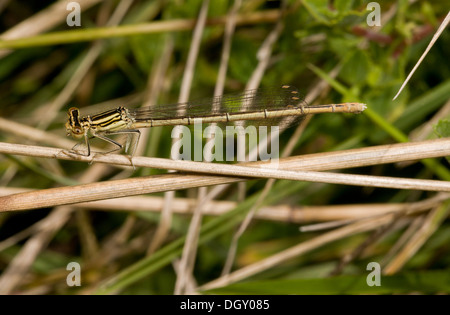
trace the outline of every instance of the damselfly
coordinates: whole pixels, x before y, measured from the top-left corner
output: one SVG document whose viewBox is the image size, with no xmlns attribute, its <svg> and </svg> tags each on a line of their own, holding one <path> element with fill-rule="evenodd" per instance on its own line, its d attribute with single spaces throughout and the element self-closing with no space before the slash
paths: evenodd
<svg viewBox="0 0 450 315">
<path fill-rule="evenodd" d="M 295 87 L 284 85 L 276 88 L 264 88 L 249 90 L 236 94 L 228 94 L 198 101 L 139 108 L 127 108 L 123 106 L 93 115 L 80 116 L 80 112 L 78 108 L 73 107 L 69 109 L 66 127 L 67 135 L 79 139 L 84 137 L 88 157 L 90 153 L 89 138 L 99 138 L 115 146 L 115 149 L 110 152 L 122 149 L 123 145 L 107 136 L 117 134 L 135 135 L 131 153 L 135 151 L 140 135 L 139 129 L 160 126 L 191 125 L 198 122 L 207 123 L 223 123 L 227 124 L 239 121 L 248 121 L 254 125 L 277 125 L 281 128 L 290 126 L 300 122 L 308 114 L 343 112 L 344 113 L 360 113 L 367 107 L 363 103 L 349 103 L 318 105 L 308 105 Z M 127 141 L 125 152 L 129 147 L 131 142 Z"/>
</svg>

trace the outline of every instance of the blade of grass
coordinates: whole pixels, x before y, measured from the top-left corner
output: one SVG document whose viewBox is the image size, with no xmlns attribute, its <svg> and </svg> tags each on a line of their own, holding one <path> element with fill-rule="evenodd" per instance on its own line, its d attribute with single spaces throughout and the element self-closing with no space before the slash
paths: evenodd
<svg viewBox="0 0 450 315">
<path fill-rule="evenodd" d="M 40 46 L 57 45 L 81 42 L 84 41 L 92 41 L 100 39 L 156 33 L 172 32 L 179 31 L 187 31 L 192 30 L 196 23 L 196 19 L 173 19 L 175 20 L 161 21 L 130 25 L 125 25 L 114 27 L 107 27 L 66 31 L 56 32 L 31 37 L 9 40 L 0 40 L 0 49 L 8 48 L 13 49 L 26 48 Z M 238 25 L 245 25 L 266 22 L 276 22 L 280 16 L 279 10 L 268 10 L 261 12 L 257 12 L 245 15 L 239 15 L 236 21 Z M 226 20 L 226 16 L 210 19 L 206 22 L 208 26 L 212 26 L 225 24 Z"/>
<path fill-rule="evenodd" d="M 312 279 L 306 279 L 263 281 L 253 281 L 233 284 L 225 287 L 203 291 L 206 294 L 251 294 L 255 295 L 274 294 L 304 294 L 308 295 L 312 294 L 317 295 L 340 294 L 394 294 L 414 292 L 431 293 L 437 293 L 450 292 L 450 274 L 449 270 L 442 270 L 434 271 L 416 272 L 406 272 L 398 275 L 381 277 L 381 286 L 369 286 L 367 280 L 368 275 L 346 275 L 328 278 Z"/>
<path fill-rule="evenodd" d="M 450 11 L 449 11 L 446 17 L 434 35 L 432 39 L 424 52 L 414 67 L 409 74 L 400 88 L 398 92 L 393 99 L 394 100 L 396 99 L 398 95 L 399 95 L 410 79 L 429 51 L 439 37 L 450 21 Z"/>
<path fill-rule="evenodd" d="M 410 128 L 414 125 L 424 121 L 423 117 L 426 117 L 437 109 L 450 98 L 450 80 L 441 83 L 437 86 L 431 89 L 410 103 L 403 113 L 394 124 L 397 129 L 404 130 Z"/>
</svg>

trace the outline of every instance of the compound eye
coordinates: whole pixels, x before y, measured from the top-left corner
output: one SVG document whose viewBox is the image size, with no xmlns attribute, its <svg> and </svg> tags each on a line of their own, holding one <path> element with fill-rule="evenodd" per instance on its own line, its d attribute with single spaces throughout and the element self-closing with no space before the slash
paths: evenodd
<svg viewBox="0 0 450 315">
<path fill-rule="evenodd" d="M 75 107 L 71 107 L 70 109 L 69 107 L 68 114 L 69 116 L 72 115 L 78 116 L 79 110 L 79 109 Z"/>
</svg>

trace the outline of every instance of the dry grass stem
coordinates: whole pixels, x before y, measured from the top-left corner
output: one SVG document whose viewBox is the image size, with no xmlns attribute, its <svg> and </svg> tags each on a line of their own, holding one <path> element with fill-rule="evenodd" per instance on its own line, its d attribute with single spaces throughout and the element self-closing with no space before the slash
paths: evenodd
<svg viewBox="0 0 450 315">
<path fill-rule="evenodd" d="M 296 257 L 318 248 L 336 240 L 341 239 L 356 234 L 372 230 L 389 223 L 393 216 L 389 214 L 372 220 L 362 221 L 325 233 L 294 246 L 253 264 L 246 266 L 231 273 L 223 277 L 221 277 L 203 285 L 198 288 L 199 291 L 212 289 L 228 285 L 250 277 L 265 270 L 269 269 L 295 257 Z"/>
<path fill-rule="evenodd" d="M 25 41 L 21 39 L 15 39 L 0 41 L 0 49 L 9 48 L 22 48 L 27 47 L 49 45 L 70 43 L 84 41 L 91 41 L 108 38 L 130 36 L 144 34 L 161 33 L 192 30 L 196 24 L 196 20 L 192 19 L 171 19 L 173 20 L 150 22 L 152 23 L 145 23 L 112 27 L 96 28 L 91 31 L 87 29 L 62 32 L 56 32 L 28 38 Z M 261 23 L 273 23 L 280 19 L 280 10 L 266 10 L 237 16 L 236 25 L 249 25 Z M 224 25 L 227 19 L 227 15 L 222 17 L 207 19 L 206 25 L 211 26 Z"/>
<path fill-rule="evenodd" d="M 307 170 L 325 170 L 358 167 L 380 164 L 393 163 L 404 161 L 415 160 L 448 156 L 450 151 L 450 139 L 445 138 L 439 139 L 377 146 L 332 152 L 320 153 L 311 154 L 299 157 L 292 157 L 280 159 L 280 167 L 284 169 Z M 64 150 L 46 147 L 24 145 L 5 143 L 0 142 L 0 153 L 8 154 L 60 159 L 92 163 L 101 163 L 124 166 L 132 166 L 129 157 L 123 155 L 111 154 L 98 154 L 88 157 L 82 155 L 74 154 Z M 198 171 L 204 171 L 211 167 L 207 163 L 187 161 L 178 161 L 160 158 L 138 157 L 132 157 L 133 166 L 138 167 L 145 167 L 195 172 Z M 252 165 L 259 167 L 272 164 L 269 162 L 254 162 Z M 242 163 L 239 165 L 246 165 L 246 163 Z"/>
<path fill-rule="evenodd" d="M 405 245 L 409 240 L 420 228 L 423 224 L 425 219 L 425 215 L 423 214 L 418 216 L 410 223 L 408 227 L 396 241 L 395 243 L 384 256 L 380 264 L 384 270 L 384 266 L 386 266 L 387 262 L 391 261 L 394 256 L 398 254 L 398 253 Z"/>
<path fill-rule="evenodd" d="M 234 34 L 236 23 L 236 16 L 242 4 L 242 0 L 235 0 L 232 7 L 228 12 L 229 17 L 225 26 L 223 41 L 223 45 L 221 54 L 221 58 L 216 83 L 214 93 L 215 96 L 223 94 L 229 62 L 232 43 L 232 39 Z M 198 193 L 198 202 L 194 211 L 199 212 L 199 216 L 205 214 L 204 206 L 208 203 L 201 201 L 206 200 L 210 200 L 213 198 L 213 194 L 208 194 L 207 187 L 200 187 Z M 208 152 L 205 160 L 212 160 L 211 156 L 212 152 Z M 216 193 L 219 190 L 225 190 L 226 188 L 223 184 L 220 188 L 216 188 Z M 213 104 L 213 110 L 217 110 L 219 104 Z M 194 291 L 193 287 L 192 289 L 184 291 Z M 211 126 L 215 126 L 217 124 L 211 124 Z M 208 141 L 214 141 L 212 138 Z"/>
<path fill-rule="evenodd" d="M 20 38 L 28 37 L 42 33 L 54 27 L 65 20 L 67 15 L 67 1 L 58 1 L 55 3 L 31 17 L 11 28 L 7 31 L 0 35 L 0 40 L 12 40 Z M 80 6 L 81 10 L 86 10 L 102 0 L 79 0 L 78 2 Z M 10 52 L 9 51 L 0 51 L 0 58 L 2 58 Z"/>
<path fill-rule="evenodd" d="M 284 205 L 262 206 L 255 214 L 256 219 L 296 223 L 321 222 L 329 222 L 334 224 L 336 221 L 350 223 L 349 220 L 359 220 L 361 219 L 393 212 L 404 211 L 408 209 L 414 213 L 426 210 L 436 206 L 450 197 L 450 195 L 445 193 L 440 193 L 434 197 L 423 201 L 411 203 L 367 204 L 355 204 L 320 206 L 298 206 Z M 163 197 L 149 196 L 136 196 L 79 203 L 73 205 L 74 208 L 110 211 L 143 211 L 160 212 L 162 208 L 164 201 Z M 214 216 L 220 216 L 236 207 L 237 203 L 233 201 L 214 201 L 210 200 L 202 200 L 203 210 L 203 215 Z M 185 215 L 191 215 L 195 206 L 199 201 L 195 198 L 175 198 L 172 205 L 174 213 Z M 0 188 L 0 196 L 4 196 L 23 192 L 30 191 L 22 188 L 5 188 Z M 3 245 L 6 239 L 0 243 L 0 249 L 4 248 Z M 23 237 L 30 236 L 30 232 Z"/>
<path fill-rule="evenodd" d="M 47 245 L 50 240 L 57 231 L 59 231 L 66 222 L 71 212 L 68 207 L 58 209 L 60 211 L 53 211 L 45 220 L 47 227 L 32 235 L 31 237 L 21 249 L 1 275 L 0 280 L 0 294 L 4 295 L 7 294 L 11 294 L 16 287 L 24 279 L 24 275 L 28 273 L 29 268 L 35 260 L 37 256 Z"/>
<path fill-rule="evenodd" d="M 64 88 L 52 102 L 45 106 L 39 107 L 34 115 L 42 117 L 38 125 L 38 129 L 46 129 L 57 115 L 59 111 L 71 98 L 95 62 L 102 51 L 105 43 L 100 41 L 97 41 L 90 47 L 86 55 Z M 130 0 L 121 1 L 110 18 L 107 23 L 108 26 L 113 26 L 120 23 L 132 3 Z"/>
<path fill-rule="evenodd" d="M 393 99 L 394 100 L 396 99 L 406 85 L 410 79 L 429 51 L 441 34 L 449 23 L 450 21 L 450 10 L 447 15 L 434 35 L 432 39 L 424 52 L 414 67 L 409 74 L 400 88 L 398 92 Z"/>
<path fill-rule="evenodd" d="M 35 225 L 36 231 L 26 242 L 14 259 L 9 265 L 7 270 L 3 272 L 0 279 L 0 283 L 7 283 L 4 287 L 4 295 L 8 292 L 13 292 L 23 279 L 42 250 L 44 250 L 52 238 L 54 234 L 64 226 L 69 219 L 74 207 L 62 207 L 57 207 L 47 216 Z M 79 180 L 82 183 L 88 183 L 96 180 L 105 173 L 105 165 L 95 165 L 82 175 Z M 17 277 L 17 272 L 20 272 L 20 277 Z M 27 259 L 22 259 L 24 257 Z"/>
<path fill-rule="evenodd" d="M 423 245 L 437 229 L 440 225 L 447 217 L 450 209 L 447 201 L 429 212 L 423 223 L 418 230 L 409 240 L 404 246 L 388 264 L 384 267 L 383 272 L 386 275 L 390 275 L 395 273 L 399 271 L 406 263 Z"/>
<path fill-rule="evenodd" d="M 266 71 L 272 56 L 273 47 L 281 34 L 284 27 L 284 23 L 283 19 L 280 19 L 272 30 L 265 39 L 258 51 L 257 55 L 258 63 L 251 76 L 246 86 L 247 90 L 255 89 L 259 86 L 264 74 Z M 237 248 L 237 244 L 240 237 L 245 230 L 247 225 L 250 223 L 253 211 L 252 209 L 242 223 L 240 227 L 233 237 L 222 273 L 223 274 L 228 273 L 231 268 Z M 239 200 L 244 199 L 244 194 L 246 190 L 245 182 L 238 183 L 238 190 L 240 193 Z M 247 154 L 252 158 L 257 154 L 259 150 L 264 149 L 260 145 Z M 284 16 L 286 9 L 286 1 L 283 1 L 281 11 Z M 262 146 L 267 146 L 269 141 L 267 141 Z M 260 196 L 260 200 L 263 200 L 264 196 Z M 273 142 L 271 138 L 269 142 Z"/>
<path fill-rule="evenodd" d="M 256 162 L 248 164 L 230 165 L 221 164 L 219 169 L 216 164 L 187 161 L 177 161 L 164 159 L 137 157 L 133 158 L 134 165 L 201 173 L 215 174 L 208 176 L 181 174 L 170 174 L 157 176 L 134 178 L 69 187 L 55 188 L 45 190 L 2 197 L 0 206 L 2 211 L 35 208 L 60 204 L 64 204 L 120 197 L 162 191 L 182 189 L 235 182 L 245 180 L 241 177 L 272 178 L 369 186 L 442 191 L 448 190 L 450 183 L 443 181 L 381 177 L 370 176 L 315 172 L 310 171 L 328 170 L 402 161 L 409 159 L 443 156 L 449 155 L 450 149 L 450 139 L 439 139 L 413 143 L 406 143 L 326 153 L 320 153 L 296 157 L 291 157 L 279 160 L 278 169 L 274 169 L 269 162 Z M 20 154 L 47 157 L 61 157 L 67 159 L 90 160 L 89 157 L 68 155 L 57 149 L 0 143 L 0 152 L 12 154 Z M 106 160 L 124 165 L 130 163 L 128 157 L 119 155 L 104 155 L 93 159 L 99 162 Z M 219 174 L 229 176 L 238 176 L 241 178 L 216 176 Z"/>
<path fill-rule="evenodd" d="M 196 255 L 198 236 L 201 225 L 201 209 L 199 206 L 194 213 L 189 226 L 185 244 L 183 248 L 182 254 L 178 268 L 178 273 L 175 285 L 174 294 L 180 294 L 184 293 L 188 282 L 187 280 L 193 278 L 192 272 L 194 265 L 194 260 Z M 190 91 L 195 67 L 200 49 L 201 40 L 205 27 L 209 5 L 209 0 L 204 0 L 202 4 L 197 22 L 194 31 L 193 36 L 183 77 L 179 99 L 179 103 L 183 103 L 189 100 Z M 166 201 L 168 201 L 163 208 L 163 216 L 165 211 L 169 213 L 171 218 L 172 211 L 172 204 L 176 194 L 172 191 L 166 194 Z M 165 230 L 168 232 L 171 222 L 169 221 Z M 176 141 L 174 138 L 173 143 Z"/>
<path fill-rule="evenodd" d="M 24 124 L 19 123 L 0 117 L 0 128 L 3 132 L 8 133 L 20 138 L 30 140 L 39 143 L 52 145 L 58 147 L 67 148 L 71 148 L 77 143 L 74 141 L 60 136 L 52 133 L 28 126 Z"/>
</svg>

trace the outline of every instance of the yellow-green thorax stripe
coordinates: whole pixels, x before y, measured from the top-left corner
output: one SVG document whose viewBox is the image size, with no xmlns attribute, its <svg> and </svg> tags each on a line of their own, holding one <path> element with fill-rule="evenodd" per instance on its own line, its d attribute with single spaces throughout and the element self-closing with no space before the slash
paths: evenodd
<svg viewBox="0 0 450 315">
<path fill-rule="evenodd" d="M 118 108 L 103 112 L 99 114 L 93 115 L 89 115 L 81 119 L 89 124 L 91 129 L 97 131 L 113 131 L 127 129 L 131 122 L 124 107 L 118 107 Z"/>
</svg>

